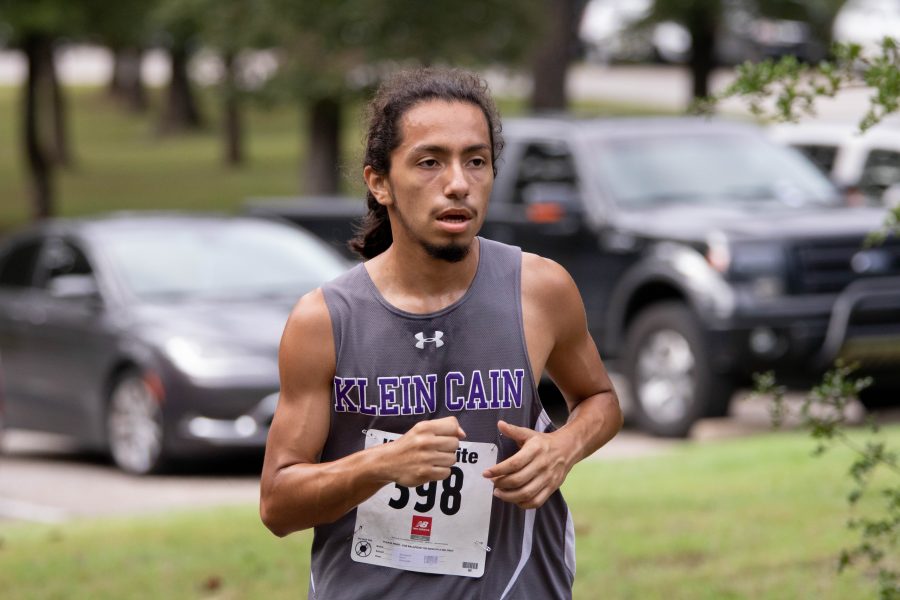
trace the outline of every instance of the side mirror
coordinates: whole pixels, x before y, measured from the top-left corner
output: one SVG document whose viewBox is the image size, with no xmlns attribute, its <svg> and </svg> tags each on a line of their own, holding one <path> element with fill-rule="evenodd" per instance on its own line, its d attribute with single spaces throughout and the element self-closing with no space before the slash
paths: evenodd
<svg viewBox="0 0 900 600">
<path fill-rule="evenodd" d="M 90 301 L 100 304 L 102 299 L 99 288 L 93 276 L 80 274 L 78 275 L 60 275 L 49 280 L 48 285 L 48 291 L 54 298 Z"/>
</svg>

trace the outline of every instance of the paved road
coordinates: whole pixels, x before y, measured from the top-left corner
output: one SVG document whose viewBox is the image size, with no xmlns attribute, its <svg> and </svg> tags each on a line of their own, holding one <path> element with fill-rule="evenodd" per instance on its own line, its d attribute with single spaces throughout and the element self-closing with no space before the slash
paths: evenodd
<svg viewBox="0 0 900 600">
<path fill-rule="evenodd" d="M 258 498 L 258 477 L 261 456 L 192 464 L 178 473 L 164 476 L 137 478 L 120 473 L 102 456 L 86 453 L 60 437 L 13 430 L 7 433 L 3 443 L 4 454 L 0 460 L 0 524 L 14 520 L 51 523 L 86 517 L 135 514 L 218 505 L 255 503 Z M 727 418 L 702 420 L 694 428 L 689 440 L 666 440 L 653 438 L 627 428 L 593 458 L 600 460 L 618 460 L 667 452 L 683 444 L 704 443 L 720 439 L 754 434 L 770 430 L 767 405 L 764 401 L 738 397 L 733 403 L 731 415 Z M 857 405 L 850 411 L 855 420 L 862 421 L 863 409 Z M 792 401 L 795 408 L 801 399 L 795 396 Z"/>
</svg>

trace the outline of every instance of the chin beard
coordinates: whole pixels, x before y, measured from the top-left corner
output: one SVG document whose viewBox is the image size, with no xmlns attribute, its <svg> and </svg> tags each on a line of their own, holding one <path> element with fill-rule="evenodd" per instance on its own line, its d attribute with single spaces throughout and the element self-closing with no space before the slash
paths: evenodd
<svg viewBox="0 0 900 600">
<path fill-rule="evenodd" d="M 468 245 L 463 245 L 452 243 L 441 245 L 433 244 L 423 239 L 414 232 L 405 219 L 401 211 L 397 208 L 395 202 L 394 209 L 394 213 L 399 223 L 418 244 L 425 250 L 427 254 L 433 258 L 451 263 L 460 262 L 467 256 L 470 250 L 472 242 Z"/>
<path fill-rule="evenodd" d="M 458 244 L 437 245 L 422 241 L 420 241 L 422 246 L 430 256 L 436 259 L 452 263 L 460 262 L 467 256 L 470 250 L 470 246 L 456 245 Z"/>
</svg>

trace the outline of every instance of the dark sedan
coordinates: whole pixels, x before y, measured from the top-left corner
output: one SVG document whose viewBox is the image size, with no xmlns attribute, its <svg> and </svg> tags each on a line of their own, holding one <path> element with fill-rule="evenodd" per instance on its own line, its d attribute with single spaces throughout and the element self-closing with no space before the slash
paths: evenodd
<svg viewBox="0 0 900 600">
<path fill-rule="evenodd" d="M 263 447 L 278 396 L 278 348 L 281 332 L 293 304 L 303 294 L 344 271 L 348 264 L 324 243 L 298 228 L 258 219 L 175 214 L 122 214 L 88 219 L 50 221 L 7 239 L 0 249 L 0 379 L 4 386 L 6 426 L 68 434 L 91 446 L 108 449 L 115 463 L 125 471 L 141 474 L 157 471 L 172 458 L 225 447 Z"/>
</svg>

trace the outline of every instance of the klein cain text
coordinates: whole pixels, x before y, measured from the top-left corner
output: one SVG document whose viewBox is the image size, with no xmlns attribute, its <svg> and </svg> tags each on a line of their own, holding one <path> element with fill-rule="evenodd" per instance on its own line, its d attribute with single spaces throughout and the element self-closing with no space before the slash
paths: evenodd
<svg viewBox="0 0 900 600">
<path fill-rule="evenodd" d="M 378 377 L 376 381 L 376 394 L 367 393 L 370 384 L 367 377 L 334 377 L 334 411 L 341 413 L 357 413 L 374 416 L 418 415 L 436 412 L 438 396 L 438 374 Z M 522 407 L 522 394 L 525 371 L 521 369 L 489 369 L 486 379 L 480 371 L 474 370 L 469 377 L 457 370 L 445 374 L 442 389 L 444 406 L 451 411 L 492 410 Z"/>
</svg>

